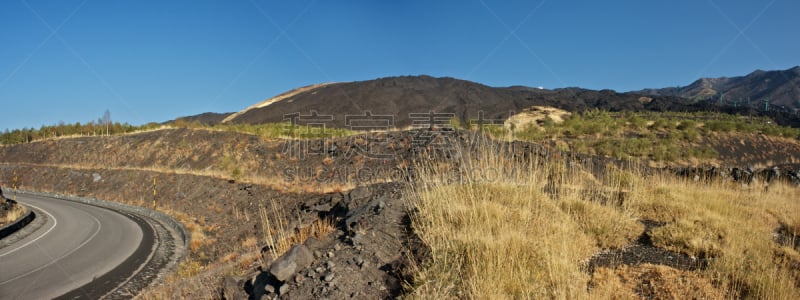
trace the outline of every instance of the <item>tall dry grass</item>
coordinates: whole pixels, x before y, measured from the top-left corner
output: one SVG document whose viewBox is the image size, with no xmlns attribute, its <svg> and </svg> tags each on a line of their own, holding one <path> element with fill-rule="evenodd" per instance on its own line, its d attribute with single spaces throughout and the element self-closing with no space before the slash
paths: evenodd
<svg viewBox="0 0 800 300">
<path fill-rule="evenodd" d="M 605 176 L 598 178 L 560 159 L 520 161 L 512 158 L 509 151 L 499 146 L 488 146 L 474 154 L 463 152 L 459 162 L 423 161 L 417 163 L 418 179 L 409 185 L 412 191 L 409 201 L 416 209 L 412 217 L 412 228 L 431 249 L 431 256 L 421 265 L 409 289 L 409 298 L 492 299 L 512 298 L 561 299 L 640 297 L 642 292 L 636 284 L 615 284 L 610 280 L 591 283 L 585 262 L 603 249 L 618 249 L 630 244 L 645 230 L 638 220 L 666 221 L 666 226 L 653 229 L 650 236 L 656 246 L 708 260 L 708 268 L 696 271 L 682 271 L 663 266 L 640 268 L 621 268 L 600 271 L 632 280 L 645 280 L 641 273 L 660 278 L 651 280 L 666 297 L 679 298 L 688 295 L 717 298 L 800 299 L 800 256 L 795 248 L 776 243 L 774 239 L 777 229 L 796 234 L 800 211 L 800 193 L 796 187 L 772 185 L 767 192 L 760 186 L 745 187 L 720 181 L 711 183 L 695 182 L 666 175 L 647 175 L 638 171 L 609 167 Z M 613 200 L 615 195 L 626 194 L 622 201 L 600 201 L 597 196 L 610 195 L 605 200 Z M 702 291 L 686 291 L 702 286 Z"/>
<path fill-rule="evenodd" d="M 523 162 L 512 159 L 508 150 L 498 146 L 488 146 L 477 154 L 462 153 L 463 160 L 454 165 L 427 161 L 419 162 L 416 167 L 418 179 L 411 186 L 413 192 L 410 200 L 417 210 L 412 217 L 412 228 L 431 249 L 430 259 L 421 266 L 415 278 L 410 297 L 423 299 L 434 298 L 552 298 L 565 299 L 586 298 L 589 279 L 582 262 L 602 248 L 617 248 L 629 243 L 642 229 L 626 211 L 588 201 L 586 192 L 576 189 L 593 181 L 579 177 L 560 160 L 549 161 L 531 160 Z M 591 186 L 596 193 L 606 191 L 600 186 Z"/>
<path fill-rule="evenodd" d="M 27 213 L 27 209 L 23 206 L 18 204 L 12 206 L 10 210 L 4 212 L 0 212 L 0 227 L 8 225 L 14 222 L 23 217 Z M 0 201 L 3 201 L 1 197 Z"/>
<path fill-rule="evenodd" d="M 336 227 L 333 219 L 324 218 L 317 220 L 306 226 L 292 230 L 288 229 L 289 223 L 286 214 L 279 206 L 275 204 L 275 199 L 269 201 L 269 208 L 262 206 L 259 207 L 259 217 L 261 218 L 262 238 L 266 242 L 268 251 L 273 261 L 291 249 L 292 246 L 304 243 L 307 239 L 312 237 L 320 239 L 332 232 L 336 231 Z"/>
<path fill-rule="evenodd" d="M 222 256 L 219 260 L 208 263 L 189 258 L 183 261 L 177 266 L 177 270 L 161 282 L 155 284 L 144 291 L 138 297 L 142 299 L 219 299 L 219 282 L 226 276 L 236 276 L 241 277 L 252 275 L 252 267 L 255 263 L 266 267 L 275 259 L 289 250 L 292 246 L 303 243 L 310 237 L 319 239 L 336 230 L 334 220 L 325 218 L 316 220 L 306 226 L 294 229 L 290 228 L 290 217 L 272 198 L 267 204 L 259 206 L 258 212 L 262 229 L 260 233 L 245 240 L 233 251 Z M 193 242 L 196 234 L 202 234 L 202 231 L 197 232 L 198 226 L 183 221 L 184 214 L 175 213 L 191 232 Z M 258 241 L 264 241 L 267 251 L 263 257 L 261 251 L 263 245 Z M 201 244 L 217 242 L 203 238 Z M 191 246 L 190 250 L 194 252 L 198 247 Z"/>
<path fill-rule="evenodd" d="M 303 243 L 308 239 L 312 237 L 319 239 L 336 230 L 334 220 L 327 218 L 319 219 L 303 227 L 297 228 L 294 230 L 289 230 L 288 225 L 288 221 L 286 213 L 276 205 L 272 199 L 268 208 L 264 206 L 259 206 L 259 216 L 261 220 L 262 228 L 262 236 L 266 243 L 267 248 L 270 255 L 269 261 L 276 259 L 289 250 L 292 246 Z"/>
<path fill-rule="evenodd" d="M 792 230 L 781 232 L 780 228 L 792 228 L 800 219 L 800 191 L 797 187 L 781 184 L 773 184 L 767 191 L 760 183 L 745 187 L 739 184 L 723 181 L 706 183 L 666 176 L 661 176 L 638 183 L 631 204 L 632 210 L 641 218 L 668 222 L 665 226 L 653 230 L 651 235 L 655 245 L 709 260 L 708 268 L 699 273 L 709 279 L 730 298 L 785 299 L 800 299 L 800 257 L 795 246 L 779 244 L 776 239 L 781 234 L 791 234 Z"/>
</svg>

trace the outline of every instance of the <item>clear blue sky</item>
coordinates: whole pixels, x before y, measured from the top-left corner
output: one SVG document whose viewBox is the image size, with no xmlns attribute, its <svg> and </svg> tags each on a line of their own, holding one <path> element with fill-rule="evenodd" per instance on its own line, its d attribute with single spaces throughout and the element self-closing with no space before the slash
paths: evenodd
<svg viewBox="0 0 800 300">
<path fill-rule="evenodd" d="M 114 120 L 139 124 L 206 112 L 232 112 L 295 87 L 321 82 L 365 80 L 388 76 L 425 74 L 460 78 L 495 86 L 525 85 L 552 88 L 572 86 L 623 91 L 688 84 L 699 77 L 744 75 L 756 69 L 786 69 L 800 64 L 800 0 L 562 1 L 471 1 L 306 1 L 225 1 L 1 0 L 0 5 L 0 101 L 3 111 L 0 128 L 38 127 L 43 124 L 96 120 L 108 108 Z"/>
</svg>

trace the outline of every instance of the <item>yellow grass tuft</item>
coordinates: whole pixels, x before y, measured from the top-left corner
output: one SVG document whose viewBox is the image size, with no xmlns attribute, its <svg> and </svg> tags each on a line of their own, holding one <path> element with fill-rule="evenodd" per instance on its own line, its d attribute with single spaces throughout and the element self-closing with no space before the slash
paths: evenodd
<svg viewBox="0 0 800 300">
<path fill-rule="evenodd" d="M 313 237 L 319 239 L 336 230 L 333 219 L 325 218 L 316 220 L 307 226 L 295 229 L 294 231 L 289 231 L 287 227 L 288 223 L 285 217 L 285 212 L 276 206 L 272 199 L 268 209 L 262 205 L 259 209 L 259 215 L 261 219 L 264 238 L 266 241 L 271 259 L 275 259 L 289 250 L 292 246 L 304 243 L 308 238 Z"/>
<path fill-rule="evenodd" d="M 653 299 L 724 299 L 724 295 L 711 281 L 694 272 L 682 271 L 664 266 L 645 264 L 635 267 L 623 266 L 615 269 L 601 268 L 595 271 L 590 282 L 592 298 L 601 299 L 638 299 L 642 298 Z"/>
<path fill-rule="evenodd" d="M 580 233 L 578 226 L 569 220 L 569 216 L 563 212 L 543 194 L 514 186 L 477 184 L 470 185 L 438 187 L 422 191 L 414 201 L 419 211 L 414 220 L 414 229 L 432 249 L 432 259 L 425 264 L 415 279 L 419 284 L 412 296 L 423 298 L 495 298 L 501 296 L 516 298 L 573 298 L 583 293 L 582 288 L 573 282 L 587 282 L 588 276 L 579 268 L 579 260 L 589 255 L 595 250 L 589 237 Z"/>
<path fill-rule="evenodd" d="M 430 257 L 422 264 L 408 289 L 410 298 L 549 298 L 562 299 L 603 298 L 626 299 L 651 295 L 657 298 L 727 298 L 800 299 L 800 255 L 794 245 L 783 245 L 775 241 L 776 234 L 797 236 L 800 214 L 800 190 L 792 186 L 773 184 L 767 192 L 760 186 L 748 187 L 726 182 L 696 182 L 667 175 L 645 175 L 632 170 L 612 169 L 604 178 L 586 179 L 587 173 L 558 159 L 547 161 L 516 161 L 502 149 L 490 148 L 474 157 L 467 157 L 455 164 L 428 161 L 417 163 L 418 180 L 410 185 L 412 192 L 409 200 L 416 209 L 412 217 L 412 228 L 430 248 Z M 649 234 L 655 246 L 707 260 L 707 268 L 695 271 L 682 271 L 663 266 L 618 267 L 614 269 L 598 268 L 593 276 L 586 271 L 585 262 L 602 249 L 622 248 L 631 243 L 644 229 L 638 220 L 665 222 L 664 226 L 653 228 Z M 484 174 L 492 172 L 491 180 Z"/>
<path fill-rule="evenodd" d="M 10 210 L 0 215 L 0 227 L 11 224 L 21 218 L 27 213 L 27 209 L 21 205 L 14 205 Z"/>
<path fill-rule="evenodd" d="M 628 244 L 642 233 L 644 226 L 636 221 L 636 220 L 629 212 L 621 211 L 617 209 L 596 203 L 580 199 L 563 200 L 559 204 L 559 208 L 570 216 L 582 231 L 589 236 L 594 237 L 596 246 L 605 249 L 617 249 L 622 248 Z"/>
<path fill-rule="evenodd" d="M 725 292 L 726 297 L 772 299 L 800 299 L 800 266 L 790 253 L 796 250 L 783 248 L 774 238 L 780 229 L 800 218 L 800 189 L 780 184 L 773 184 L 768 192 L 758 186 L 747 188 L 737 184 L 721 182 L 704 183 L 664 176 L 650 180 L 652 184 L 639 184 L 632 199 L 635 210 L 639 217 L 669 222 L 664 226 L 654 229 L 651 234 L 654 245 L 695 256 L 711 258 L 708 268 L 700 273 L 709 279 Z"/>
<path fill-rule="evenodd" d="M 410 297 L 415 298 L 549 298 L 572 299 L 587 297 L 586 287 L 589 279 L 582 262 L 602 248 L 618 248 L 627 244 L 643 230 L 630 214 L 622 210 L 587 201 L 584 197 L 601 191 L 579 191 L 585 179 L 572 177 L 562 161 L 544 164 L 538 161 L 518 162 L 509 158 L 504 149 L 492 148 L 472 158 L 467 158 L 456 168 L 443 163 L 421 162 L 416 167 L 419 178 L 411 187 L 413 191 L 410 200 L 417 210 L 412 219 L 413 229 L 431 249 L 431 258 L 424 262 L 415 278 Z"/>
</svg>

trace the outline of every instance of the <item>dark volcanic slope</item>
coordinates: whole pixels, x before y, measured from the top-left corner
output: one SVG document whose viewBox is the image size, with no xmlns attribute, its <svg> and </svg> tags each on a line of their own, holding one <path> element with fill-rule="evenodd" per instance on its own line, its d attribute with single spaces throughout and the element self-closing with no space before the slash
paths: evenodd
<svg viewBox="0 0 800 300">
<path fill-rule="evenodd" d="M 345 115 L 362 115 L 368 110 L 374 115 L 393 115 L 395 127 L 404 127 L 410 125 L 412 121 L 409 114 L 434 112 L 450 113 L 462 120 L 477 119 L 479 112 L 483 111 L 486 119 L 506 119 L 510 112 L 514 113 L 535 105 L 548 105 L 572 111 L 581 111 L 593 108 L 599 108 L 613 111 L 630 110 L 682 110 L 689 102 L 682 98 L 667 96 L 653 96 L 648 99 L 641 99 L 640 95 L 628 93 L 623 94 L 608 90 L 596 91 L 575 88 L 551 90 L 545 90 L 521 87 L 496 88 L 472 82 L 450 78 L 436 78 L 428 76 L 405 76 L 384 78 L 366 81 L 332 84 L 302 92 L 267 106 L 250 110 L 230 120 L 231 123 L 248 123 L 253 124 L 282 121 L 285 114 L 296 113 L 308 116 L 310 111 L 316 111 L 321 115 L 332 115 L 335 120 L 331 125 L 340 127 L 345 125 Z"/>
<path fill-rule="evenodd" d="M 718 100 L 722 96 L 722 102 L 728 105 L 744 106 L 749 104 L 754 107 L 763 108 L 764 100 L 768 100 L 770 105 L 777 109 L 782 106 L 788 110 L 800 109 L 800 66 L 789 69 L 778 71 L 765 71 L 757 70 L 745 76 L 736 77 L 704 78 L 699 79 L 688 86 L 658 89 L 647 89 L 634 93 L 668 96 L 677 96 L 697 100 L 711 99 Z"/>
<path fill-rule="evenodd" d="M 220 123 L 224 119 L 233 113 L 218 113 L 208 112 L 202 114 L 196 115 L 177 118 L 176 120 L 169 121 L 165 123 L 173 122 L 177 120 L 182 120 L 188 122 L 192 122 L 197 121 L 203 124 L 210 125 L 215 125 Z"/>
</svg>

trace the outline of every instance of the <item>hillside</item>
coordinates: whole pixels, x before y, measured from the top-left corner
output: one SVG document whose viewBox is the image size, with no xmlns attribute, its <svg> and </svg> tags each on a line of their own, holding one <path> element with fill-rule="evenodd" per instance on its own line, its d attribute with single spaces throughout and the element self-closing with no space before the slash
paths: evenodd
<svg viewBox="0 0 800 300">
<path fill-rule="evenodd" d="M 234 299 L 247 298 L 316 299 L 569 298 L 716 299 L 741 298 L 800 299 L 800 283 L 800 129 L 778 125 L 800 123 L 792 113 L 720 105 L 711 99 L 691 100 L 678 95 L 649 95 L 571 88 L 548 90 L 518 86 L 494 87 L 452 78 L 405 76 L 355 82 L 319 84 L 293 89 L 230 114 L 208 113 L 140 127 L 117 123 L 104 131 L 94 124 L 53 126 L 5 133 L 0 140 L 0 183 L 16 182 L 24 190 L 99 198 L 160 210 L 182 223 L 191 234 L 190 253 L 171 275 L 143 292 L 141 299 Z M 392 127 L 403 129 L 425 120 L 427 112 L 452 113 L 436 120 L 453 125 L 454 130 L 433 129 L 374 131 L 340 129 L 312 132 L 278 123 L 294 112 L 304 122 L 347 128 L 346 116 L 366 114 L 393 117 Z M 463 126 L 480 114 L 502 126 Z"/>
<path fill-rule="evenodd" d="M 696 101 L 713 100 L 721 105 L 732 106 L 751 107 L 763 110 L 771 108 L 777 110 L 786 110 L 793 113 L 800 109 L 800 65 L 790 69 L 785 70 L 767 71 L 757 70 L 745 76 L 712 78 L 701 78 L 686 86 L 655 89 L 646 89 L 633 93 L 661 96 L 671 96 L 687 98 Z M 766 101 L 768 105 L 764 106 Z"/>
<path fill-rule="evenodd" d="M 370 141 L 359 135 L 318 140 L 283 140 L 233 132 L 202 129 L 164 129 L 124 135 L 50 139 L 0 147 L 0 182 L 10 182 L 18 173 L 21 189 L 93 197 L 154 208 L 178 219 L 191 233 L 190 254 L 173 275 L 143 293 L 142 299 L 193 299 L 234 298 L 245 293 L 257 299 L 265 294 L 285 298 L 359 298 L 384 299 L 407 295 L 422 298 L 444 298 L 452 294 L 472 296 L 491 294 L 534 298 L 565 293 L 581 298 L 601 298 L 605 295 L 686 298 L 717 298 L 749 293 L 761 297 L 769 291 L 784 298 L 796 298 L 798 286 L 792 281 L 800 272 L 794 237 L 798 231 L 796 183 L 783 176 L 784 183 L 772 183 L 767 191 L 762 181 L 738 182 L 728 176 L 710 185 L 679 179 L 646 167 L 625 167 L 624 161 L 558 152 L 534 143 L 488 140 L 473 131 L 445 131 L 435 137 L 452 143 L 452 152 L 438 152 L 434 144 L 419 143 L 422 132 L 407 131 L 379 133 Z M 390 159 L 375 158 L 358 151 L 368 145 L 376 152 L 392 154 Z M 324 151 L 295 152 L 295 146 L 325 146 Z M 642 292 L 635 286 L 650 283 L 655 290 Z M 471 283 L 497 282 L 485 289 Z M 639 272 L 646 272 L 648 277 L 631 281 Z M 498 252 L 515 258 L 498 261 Z M 759 266 L 744 271 L 736 266 Z M 292 267 L 284 272 L 281 261 Z M 159 194 L 153 201 L 154 184 Z M 787 148 L 777 143 L 769 147 Z"/>
<path fill-rule="evenodd" d="M 181 118 L 185 122 L 197 121 L 206 124 L 253 124 L 274 123 L 287 120 L 286 115 L 297 114 L 298 124 L 323 123 L 330 127 L 348 127 L 346 116 L 364 116 L 366 111 L 379 118 L 391 116 L 390 127 L 405 128 L 415 123 L 427 123 L 425 116 L 411 114 L 443 113 L 438 119 L 446 123 L 449 118 L 457 118 L 461 123 L 478 120 L 481 111 L 485 120 L 503 121 L 515 114 L 535 106 L 549 106 L 573 112 L 580 112 L 596 108 L 613 112 L 624 111 L 720 112 L 753 116 L 768 116 L 781 125 L 796 127 L 800 126 L 800 119 L 796 112 L 800 105 L 800 67 L 782 71 L 757 71 L 742 77 L 700 79 L 686 87 L 653 89 L 622 93 L 611 90 L 591 90 L 579 88 L 566 88 L 549 90 L 522 86 L 492 87 L 477 83 L 448 77 L 412 76 L 390 77 L 364 81 L 316 84 L 291 90 L 254 104 L 238 112 L 226 114 L 209 113 Z M 765 108 L 763 99 L 769 99 L 769 103 Z"/>
<path fill-rule="evenodd" d="M 615 113 L 597 110 L 580 113 L 573 113 L 540 107 L 518 114 L 506 123 L 516 123 L 515 128 L 508 126 L 502 129 L 492 128 L 491 132 L 498 137 L 543 143 L 565 151 L 627 159 L 645 159 L 654 164 L 681 165 L 686 166 L 711 164 L 718 165 L 762 166 L 775 164 L 800 162 L 800 158 L 793 154 L 800 152 L 800 129 L 778 126 L 768 117 L 737 116 L 726 114 L 704 112 L 700 113 L 648 112 L 641 113 L 629 112 Z"/>
<path fill-rule="evenodd" d="M 575 88 L 548 90 L 516 86 L 512 87 L 492 87 L 473 82 L 451 78 L 436 78 L 428 76 L 404 76 L 354 82 L 325 84 L 300 88 L 263 101 L 224 119 L 225 123 L 259 124 L 284 121 L 284 114 L 298 113 L 308 115 L 315 110 L 320 116 L 329 115 L 334 119 L 329 125 L 344 128 L 346 115 L 362 115 L 368 111 L 373 115 L 392 115 L 394 127 L 403 128 L 413 124 L 412 113 L 448 113 L 462 121 L 477 119 L 480 111 L 486 119 L 503 120 L 509 117 L 509 113 L 516 113 L 535 105 L 555 107 L 571 111 L 582 111 L 594 108 L 600 108 L 612 111 L 673 110 L 686 110 L 687 101 L 678 97 L 660 96 L 643 98 L 639 95 L 618 93 L 610 90 L 597 91 Z"/>
</svg>

